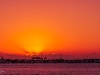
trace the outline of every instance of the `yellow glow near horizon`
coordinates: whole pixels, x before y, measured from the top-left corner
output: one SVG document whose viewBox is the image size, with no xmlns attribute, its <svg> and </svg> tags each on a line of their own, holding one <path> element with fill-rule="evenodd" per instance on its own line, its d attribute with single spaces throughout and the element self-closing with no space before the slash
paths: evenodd
<svg viewBox="0 0 100 75">
<path fill-rule="evenodd" d="M 33 30 L 33 31 L 28 30 L 18 33 L 14 34 L 11 39 L 13 39 L 15 43 L 16 43 L 20 46 L 26 50 L 28 51 L 26 52 L 33 53 L 34 52 L 38 54 L 38 53 L 43 52 L 46 48 L 47 46 L 51 44 L 51 40 L 53 40 L 53 38 L 49 36 L 53 36 L 55 35 L 48 33 L 50 32 L 45 31 L 41 30 L 43 31 L 37 29 L 38 31 Z"/>
</svg>

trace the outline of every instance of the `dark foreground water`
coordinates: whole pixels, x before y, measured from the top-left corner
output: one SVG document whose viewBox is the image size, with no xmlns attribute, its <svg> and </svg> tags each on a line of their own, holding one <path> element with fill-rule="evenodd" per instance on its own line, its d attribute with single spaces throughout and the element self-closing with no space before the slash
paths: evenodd
<svg viewBox="0 0 100 75">
<path fill-rule="evenodd" d="M 0 64 L 0 75 L 100 75 L 100 64 L 75 64 L 61 63 L 53 63 L 55 64 L 51 63 L 42 64 L 38 63 L 40 64 Z"/>
</svg>

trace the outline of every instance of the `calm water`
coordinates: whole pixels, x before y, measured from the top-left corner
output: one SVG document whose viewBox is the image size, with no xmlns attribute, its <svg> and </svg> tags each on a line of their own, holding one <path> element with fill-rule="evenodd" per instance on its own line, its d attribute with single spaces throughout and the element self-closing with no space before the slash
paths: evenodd
<svg viewBox="0 0 100 75">
<path fill-rule="evenodd" d="M 100 75 L 100 64 L 71 64 L 59 63 L 53 64 L 49 63 L 45 63 L 47 64 L 0 64 L 0 75 Z"/>
</svg>

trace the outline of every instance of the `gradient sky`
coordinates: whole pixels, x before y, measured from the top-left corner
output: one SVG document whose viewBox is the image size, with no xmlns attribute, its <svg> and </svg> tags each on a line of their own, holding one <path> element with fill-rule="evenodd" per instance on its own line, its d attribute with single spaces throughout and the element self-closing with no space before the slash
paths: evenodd
<svg viewBox="0 0 100 75">
<path fill-rule="evenodd" d="M 100 0 L 0 0 L 0 52 L 16 54 L 25 54 L 26 52 L 33 53 L 33 52 L 37 53 L 44 52 L 59 53 L 59 52 L 64 54 L 75 53 L 81 53 L 79 54 L 86 53 L 96 53 L 100 52 Z"/>
</svg>

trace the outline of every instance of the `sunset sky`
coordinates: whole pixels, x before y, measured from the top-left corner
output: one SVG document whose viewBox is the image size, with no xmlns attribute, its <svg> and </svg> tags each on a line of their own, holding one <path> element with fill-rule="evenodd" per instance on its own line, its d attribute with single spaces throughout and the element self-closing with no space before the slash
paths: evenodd
<svg viewBox="0 0 100 75">
<path fill-rule="evenodd" d="M 73 53 L 71 54 L 78 53 L 82 54 L 85 53 L 100 53 L 100 0 L 0 0 L 0 52 L 11 54 L 16 54 L 35 53 L 39 53 L 43 52 L 50 53 L 57 53 L 68 54 Z"/>
</svg>

